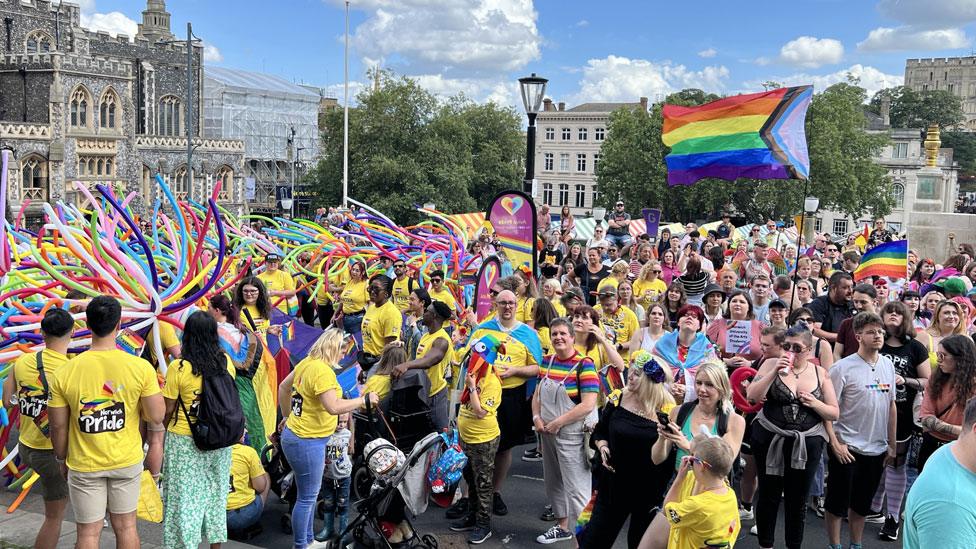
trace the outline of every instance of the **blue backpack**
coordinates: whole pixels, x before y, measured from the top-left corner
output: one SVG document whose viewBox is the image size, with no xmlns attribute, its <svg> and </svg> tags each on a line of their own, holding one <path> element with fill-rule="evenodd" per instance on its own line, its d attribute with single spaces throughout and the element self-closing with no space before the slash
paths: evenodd
<svg viewBox="0 0 976 549">
<path fill-rule="evenodd" d="M 460 446 L 457 429 L 453 429 L 448 432 L 440 434 L 444 445 L 438 458 L 430 465 L 427 475 L 427 479 L 432 492 L 436 494 L 447 492 L 460 481 L 464 468 L 467 463 L 467 458 Z"/>
</svg>

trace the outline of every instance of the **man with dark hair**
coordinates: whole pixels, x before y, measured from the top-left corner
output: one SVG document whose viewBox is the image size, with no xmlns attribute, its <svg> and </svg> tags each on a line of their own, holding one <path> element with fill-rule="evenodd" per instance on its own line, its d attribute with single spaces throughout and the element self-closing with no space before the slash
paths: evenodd
<svg viewBox="0 0 976 549">
<path fill-rule="evenodd" d="M 834 358 L 835 362 L 856 352 L 858 347 L 856 336 L 852 327 L 852 318 L 847 318 L 841 323 L 837 333 L 837 338 L 833 347 Z M 877 294 L 873 285 L 865 283 L 860 283 L 853 288 L 852 301 L 855 313 L 866 312 L 877 313 L 876 300 Z"/>
<path fill-rule="evenodd" d="M 416 350 L 416 359 L 395 366 L 392 373 L 397 379 L 411 369 L 423 369 L 430 382 L 429 395 L 430 399 L 431 415 L 435 430 L 439 432 L 448 427 L 449 419 L 448 383 L 445 379 L 445 373 L 451 365 L 451 337 L 444 328 L 444 324 L 452 318 L 452 310 L 441 301 L 434 301 L 425 309 L 422 320 L 428 331 L 422 336 Z"/>
<path fill-rule="evenodd" d="M 76 522 L 78 547 L 98 547 L 106 507 L 110 514 L 118 548 L 139 547 L 136 517 L 143 463 L 142 441 L 139 431 L 140 416 L 152 423 L 163 423 L 165 406 L 154 369 L 148 362 L 118 349 L 116 343 L 121 321 L 121 306 L 114 297 L 98 296 L 91 301 L 86 310 L 88 326 L 92 333 L 91 349 L 68 361 L 51 381 L 51 396 L 48 409 L 54 453 L 59 462 L 68 469 L 67 482 Z"/>
<path fill-rule="evenodd" d="M 429 295 L 432 300 L 440 301 L 449 306 L 453 312 L 457 310 L 457 303 L 454 297 L 445 284 L 445 274 L 443 270 L 438 269 L 431 272 L 429 276 L 429 280 L 430 284 L 427 289 Z"/>
<path fill-rule="evenodd" d="M 828 289 L 827 294 L 816 297 L 808 305 L 814 315 L 813 334 L 832 343 L 837 340 L 837 333 L 843 320 L 852 316 L 852 305 L 850 301 L 853 285 L 853 278 L 849 273 L 838 271 L 832 274 L 828 282 Z"/>
<path fill-rule="evenodd" d="M 843 253 L 842 260 L 841 270 L 848 273 L 853 273 L 858 267 L 860 260 L 860 254 L 856 251 L 851 250 Z"/>
<path fill-rule="evenodd" d="M 71 314 L 64 309 L 52 308 L 47 311 L 41 322 L 41 329 L 45 345 L 42 351 L 22 355 L 15 363 L 3 386 L 3 402 L 16 402 L 20 409 L 19 440 L 21 462 L 37 473 L 40 478 L 40 489 L 44 500 L 45 520 L 37 535 L 34 546 L 42 548 L 56 547 L 68 499 L 68 488 L 59 464 L 55 457 L 51 440 L 49 436 L 47 408 L 51 384 L 58 370 L 68 361 L 67 354 L 74 324 Z"/>
<path fill-rule="evenodd" d="M 771 282 L 769 276 L 764 272 L 759 272 L 750 279 L 750 286 L 749 297 L 753 305 L 753 311 L 756 319 L 765 324 L 769 324 L 769 315 Z"/>
<path fill-rule="evenodd" d="M 841 548 L 840 541 L 842 516 L 848 516 L 852 548 L 861 546 L 866 516 L 873 514 L 871 505 L 885 466 L 896 459 L 896 435 L 897 413 L 895 403 L 896 373 L 891 360 L 880 353 L 885 341 L 885 331 L 881 318 L 872 312 L 861 312 L 853 318 L 853 327 L 858 344 L 857 352 L 835 363 L 828 372 L 838 400 L 839 418 L 834 422 L 826 422 L 831 451 L 829 458 L 827 491 L 825 501 L 827 532 L 831 549 Z"/>
<path fill-rule="evenodd" d="M 942 447 L 932 455 L 908 495 L 905 514 L 904 547 L 910 549 L 937 548 L 942 549 L 959 549 L 976 547 L 976 453 L 976 398 L 970 398 L 966 405 L 960 434 L 957 440 Z"/>
</svg>

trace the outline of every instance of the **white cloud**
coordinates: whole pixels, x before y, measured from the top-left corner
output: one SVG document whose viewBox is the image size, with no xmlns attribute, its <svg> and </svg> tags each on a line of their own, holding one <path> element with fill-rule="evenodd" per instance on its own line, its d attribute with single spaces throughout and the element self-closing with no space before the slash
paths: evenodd
<svg viewBox="0 0 976 549">
<path fill-rule="evenodd" d="M 787 86 L 812 84 L 816 93 L 822 91 L 831 85 L 841 82 L 846 82 L 849 75 L 860 79 L 859 85 L 867 90 L 868 99 L 879 90 L 903 84 L 903 75 L 886 74 L 874 67 L 856 64 L 828 74 L 820 74 L 798 73 L 782 76 L 772 76 L 743 83 L 743 93 L 755 92 L 762 89 L 762 83 L 768 81 L 774 81 Z"/>
<path fill-rule="evenodd" d="M 691 70 L 684 66 L 667 60 L 659 62 L 610 55 L 602 59 L 590 59 L 582 69 L 583 75 L 579 91 L 568 99 L 572 103 L 595 102 L 636 102 L 640 96 L 649 97 L 652 102 L 660 100 L 666 95 L 685 88 L 698 88 L 711 92 L 719 92 L 725 89 L 725 82 L 731 73 L 725 66 L 708 66 L 698 71 Z"/>
<path fill-rule="evenodd" d="M 972 0 L 933 0 L 917 1 L 895 0 L 880 0 L 877 7 L 881 14 L 904 23 L 922 28 L 930 28 L 941 29 L 959 27 L 969 22 L 976 21 L 976 3 Z"/>
<path fill-rule="evenodd" d="M 575 25 L 575 27 L 580 28 L 584 28 L 588 26 L 589 26 L 589 21 L 585 19 L 583 19 L 578 21 Z"/>
<path fill-rule="evenodd" d="M 120 34 L 126 35 L 132 40 L 138 31 L 138 24 L 123 13 L 116 11 L 105 13 L 86 13 L 82 11 L 80 20 L 81 26 L 94 32 L 101 31 L 107 32 L 114 37 Z M 94 1 L 86 3 L 94 10 Z"/>
<path fill-rule="evenodd" d="M 858 49 L 862 51 L 891 51 L 914 50 L 943 50 L 969 47 L 970 41 L 962 28 L 922 29 L 910 25 L 906 25 L 894 28 L 880 27 L 872 30 L 864 41 L 858 43 Z"/>
<path fill-rule="evenodd" d="M 218 63 L 223 61 L 223 56 L 220 50 L 214 45 L 204 41 L 203 46 L 204 61 Z"/>
<path fill-rule="evenodd" d="M 442 75 L 445 79 L 505 77 L 508 71 L 518 70 L 540 57 L 541 38 L 536 25 L 538 15 L 531 0 L 362 0 L 353 7 L 366 13 L 366 20 L 355 29 L 353 40 L 358 54 L 366 58 L 383 61 L 384 65 L 409 75 Z"/>
<path fill-rule="evenodd" d="M 702 58 L 714 58 L 717 54 L 717 50 L 713 48 L 708 48 L 697 52 L 697 55 Z"/>
<path fill-rule="evenodd" d="M 839 63 L 843 59 L 844 49 L 842 43 L 838 40 L 827 38 L 820 39 L 810 36 L 801 36 L 789 42 L 782 46 L 778 59 L 781 63 L 802 68 L 817 68 L 824 65 Z"/>
</svg>

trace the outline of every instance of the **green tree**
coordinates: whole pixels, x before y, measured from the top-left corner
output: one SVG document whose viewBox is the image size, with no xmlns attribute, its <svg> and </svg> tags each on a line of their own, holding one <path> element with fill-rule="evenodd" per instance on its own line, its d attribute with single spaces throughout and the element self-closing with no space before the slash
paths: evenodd
<svg viewBox="0 0 976 549">
<path fill-rule="evenodd" d="M 960 99 L 955 95 L 945 90 L 938 90 L 917 92 L 905 86 L 900 86 L 877 91 L 871 100 L 870 107 L 876 113 L 880 113 L 881 99 L 886 93 L 890 99 L 890 126 L 898 128 L 924 128 L 934 123 L 944 129 L 954 127 L 964 122 L 964 115 Z"/>
<path fill-rule="evenodd" d="M 761 180 L 741 179 L 732 182 L 707 178 L 691 186 L 667 187 L 665 157 L 669 150 L 661 141 L 663 123 L 662 104 L 655 104 L 648 113 L 629 108 L 619 109 L 611 114 L 597 175 L 601 205 L 608 207 L 619 198 L 624 200 L 637 216 L 641 207 L 660 207 L 666 219 L 685 221 L 716 218 L 720 211 L 730 207 L 748 219 L 760 221 L 766 217 L 788 218 L 802 211 L 804 183 L 793 180 Z M 869 134 L 865 131 L 862 107 L 866 92 L 854 83 L 835 84 L 813 98 L 807 117 L 806 131 L 811 161 L 810 194 L 820 197 L 822 207 L 841 211 L 855 217 L 867 211 L 877 214 L 890 212 L 891 200 L 884 169 L 872 161 L 887 141 L 887 136 Z M 712 101 L 718 97 L 696 90 L 684 90 L 666 98 L 665 103 L 692 106 Z"/>
<path fill-rule="evenodd" d="M 349 133 L 349 195 L 405 224 L 419 221 L 415 206 L 433 201 L 439 210 L 450 214 L 483 210 L 497 191 L 520 187 L 524 145 L 520 129 L 521 118 L 514 110 L 491 104 L 476 104 L 461 95 L 442 101 L 410 79 L 381 71 L 378 88 L 365 90 L 357 96 L 358 107 L 350 110 Z M 343 113 L 337 110 L 326 114 L 321 142 L 322 158 L 309 176 L 320 206 L 341 203 Z"/>
</svg>

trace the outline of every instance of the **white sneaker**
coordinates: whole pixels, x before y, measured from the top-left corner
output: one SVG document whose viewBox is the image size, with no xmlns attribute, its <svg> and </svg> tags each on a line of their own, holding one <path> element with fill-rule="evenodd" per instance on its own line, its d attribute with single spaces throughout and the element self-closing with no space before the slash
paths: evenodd
<svg viewBox="0 0 976 549">
<path fill-rule="evenodd" d="M 758 530 L 757 525 L 754 525 L 750 528 L 749 533 L 751 535 L 758 536 Z"/>
<path fill-rule="evenodd" d="M 740 508 L 739 511 L 740 521 L 749 520 L 754 520 L 754 510 L 752 509 L 747 510 L 744 508 Z"/>
</svg>

